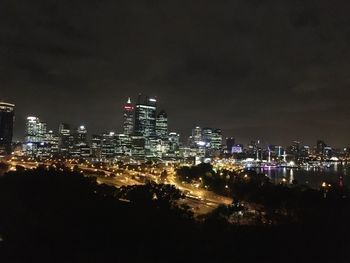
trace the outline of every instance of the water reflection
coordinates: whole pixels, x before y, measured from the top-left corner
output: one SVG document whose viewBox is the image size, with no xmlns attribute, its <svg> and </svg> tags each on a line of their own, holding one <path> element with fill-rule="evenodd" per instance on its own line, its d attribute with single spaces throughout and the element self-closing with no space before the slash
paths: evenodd
<svg viewBox="0 0 350 263">
<path fill-rule="evenodd" d="M 299 184 L 303 184 L 308 185 L 313 188 L 319 188 L 321 184 L 325 181 L 334 184 L 339 184 L 343 183 L 346 187 L 350 188 L 349 165 L 335 164 L 328 167 L 313 167 L 309 166 L 304 168 L 274 168 L 274 167 L 256 168 L 246 169 L 249 170 L 253 170 L 259 173 L 262 173 L 266 175 L 276 184 L 280 183 L 284 177 L 290 184 L 295 182 Z"/>
</svg>

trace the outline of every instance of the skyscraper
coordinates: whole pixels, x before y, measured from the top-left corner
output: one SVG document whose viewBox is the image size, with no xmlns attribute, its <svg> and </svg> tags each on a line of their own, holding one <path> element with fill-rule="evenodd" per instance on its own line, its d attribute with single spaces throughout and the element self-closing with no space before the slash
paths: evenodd
<svg viewBox="0 0 350 263">
<path fill-rule="evenodd" d="M 180 143 L 180 134 L 179 134 L 175 132 L 171 132 L 170 134 L 169 132 L 169 147 L 170 147 L 169 151 L 173 153 L 177 153 L 179 151 Z"/>
<path fill-rule="evenodd" d="M 68 156 L 70 148 L 72 148 L 72 144 L 70 139 L 71 135 L 71 132 L 70 127 L 68 124 L 62 123 L 59 126 L 59 151 L 62 156 Z"/>
<path fill-rule="evenodd" d="M 202 141 L 202 129 L 198 126 L 193 129 L 192 130 L 192 140 L 193 146 L 198 146 L 196 145 Z"/>
<path fill-rule="evenodd" d="M 221 129 L 205 128 L 203 128 L 202 131 L 202 138 L 205 143 L 209 155 L 211 155 L 214 151 L 216 152 L 221 150 L 222 148 L 222 134 Z"/>
<path fill-rule="evenodd" d="M 114 132 L 110 132 L 108 133 L 104 133 L 102 134 L 101 149 L 101 157 L 105 160 L 109 160 L 115 157 L 116 153 L 116 137 Z"/>
<path fill-rule="evenodd" d="M 205 142 L 206 146 L 206 147 L 211 148 L 211 144 L 212 140 L 213 129 L 207 127 L 202 129 L 202 140 Z"/>
<path fill-rule="evenodd" d="M 221 151 L 222 147 L 222 141 L 223 141 L 222 137 L 222 133 L 221 129 L 213 129 L 211 137 L 211 149 L 215 151 Z"/>
<path fill-rule="evenodd" d="M 138 134 L 134 134 L 132 135 L 131 136 L 131 154 L 134 159 L 144 159 L 145 155 L 145 140 L 144 136 Z"/>
<path fill-rule="evenodd" d="M 45 144 L 47 148 L 47 151 L 50 155 L 55 156 L 59 153 L 59 137 L 53 132 L 55 131 L 49 130 L 46 134 L 44 140 Z"/>
<path fill-rule="evenodd" d="M 36 157 L 43 157 L 48 155 L 48 151 L 46 143 L 45 144 L 47 129 L 47 124 L 44 122 L 40 121 L 40 119 L 36 117 L 30 116 L 32 117 L 27 117 L 25 137 L 25 141 L 24 148 L 25 151 L 27 156 Z"/>
<path fill-rule="evenodd" d="M 76 132 L 74 135 L 74 146 L 71 153 L 70 152 L 71 157 L 78 158 L 83 157 L 89 157 L 91 153 L 90 152 L 90 147 L 87 140 L 87 130 L 85 126 L 83 125 L 81 125 L 76 131 Z"/>
<path fill-rule="evenodd" d="M 123 127 L 123 132 L 125 135 L 129 135 L 133 133 L 134 129 L 134 107 L 129 97 L 127 102 L 123 107 L 123 114 L 124 118 Z"/>
<path fill-rule="evenodd" d="M 28 143 L 40 143 L 44 141 L 46 135 L 47 125 L 45 122 L 40 121 L 40 119 L 36 117 L 30 116 L 32 117 L 27 117 L 26 127 L 25 142 Z"/>
<path fill-rule="evenodd" d="M 100 160 L 101 159 L 102 147 L 102 136 L 100 135 L 92 135 L 91 142 L 91 154 L 92 158 L 96 160 Z"/>
<path fill-rule="evenodd" d="M 157 137 L 163 140 L 166 140 L 168 137 L 168 122 L 167 113 L 163 110 L 161 110 L 157 116 L 156 121 L 156 133 Z"/>
<path fill-rule="evenodd" d="M 139 134 L 142 134 L 147 140 L 147 138 L 156 136 L 156 106 L 157 100 L 154 98 L 145 97 L 141 95 L 139 95 L 137 103 L 135 109 L 135 132 Z"/>
<path fill-rule="evenodd" d="M 227 137 L 226 140 L 226 149 L 227 153 L 231 154 L 232 153 L 232 149 L 235 145 L 235 138 L 231 137 Z"/>
<path fill-rule="evenodd" d="M 325 147 L 327 146 L 325 142 L 322 140 L 318 140 L 316 146 L 316 150 L 317 154 L 322 155 L 324 154 Z"/>
<path fill-rule="evenodd" d="M 10 103 L 0 102 L 0 153 L 3 152 L 7 154 L 11 153 L 11 147 L 13 134 L 14 114 L 14 109 L 15 105 Z"/>
<path fill-rule="evenodd" d="M 119 155 L 126 155 L 130 156 L 131 154 L 131 136 L 130 136 L 123 134 L 117 134 L 116 137 L 116 154 Z"/>
</svg>

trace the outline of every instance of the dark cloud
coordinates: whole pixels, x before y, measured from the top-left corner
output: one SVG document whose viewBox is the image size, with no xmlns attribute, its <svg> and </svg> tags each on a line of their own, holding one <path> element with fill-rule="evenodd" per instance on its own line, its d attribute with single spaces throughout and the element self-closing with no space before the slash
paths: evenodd
<svg viewBox="0 0 350 263">
<path fill-rule="evenodd" d="M 114 129 L 121 130 L 122 115 L 121 106 L 128 96 L 135 97 L 140 92 L 158 96 L 161 107 L 168 111 L 171 130 L 176 130 L 186 137 L 194 125 L 222 127 L 226 135 L 231 135 L 244 142 L 256 138 L 262 138 L 271 143 L 286 143 L 297 138 L 310 144 L 320 137 L 335 145 L 348 145 L 350 124 L 347 120 L 350 110 L 347 105 L 350 97 L 350 78 L 348 66 L 350 59 L 350 5 L 349 1 L 309 0 L 273 0 L 199 1 L 170 0 L 118 1 L 105 0 L 95 1 L 44 0 L 40 1 L 3 0 L 0 5 L 0 97 L 14 102 L 17 106 L 16 134 L 19 138 L 23 131 L 25 115 L 36 114 L 46 121 L 55 129 L 62 120 L 77 125 L 84 122 L 92 132 Z"/>
</svg>

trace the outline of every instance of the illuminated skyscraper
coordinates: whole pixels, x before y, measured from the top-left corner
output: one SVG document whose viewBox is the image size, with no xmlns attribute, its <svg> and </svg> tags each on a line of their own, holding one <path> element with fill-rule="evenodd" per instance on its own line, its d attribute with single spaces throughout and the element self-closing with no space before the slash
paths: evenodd
<svg viewBox="0 0 350 263">
<path fill-rule="evenodd" d="M 223 141 L 222 137 L 222 133 L 221 129 L 213 129 L 211 137 L 211 149 L 215 151 L 221 151 L 222 147 L 222 141 Z"/>
<path fill-rule="evenodd" d="M 24 149 L 26 153 L 27 156 L 36 157 L 47 157 L 49 153 L 47 145 L 45 141 L 46 141 L 46 134 L 47 126 L 45 122 L 41 122 L 39 118 L 35 117 L 28 117 L 27 120 L 26 125 L 25 140 Z"/>
<path fill-rule="evenodd" d="M 59 126 L 59 153 L 63 156 L 68 156 L 70 149 L 73 146 L 71 138 L 71 132 L 70 127 L 68 124 L 62 123 Z"/>
<path fill-rule="evenodd" d="M 202 129 L 198 126 L 193 129 L 192 130 L 192 142 L 193 146 L 198 146 L 196 145 L 202 141 Z"/>
<path fill-rule="evenodd" d="M 123 107 L 123 113 L 124 119 L 123 128 L 123 132 L 125 135 L 129 135 L 133 133 L 134 129 L 134 107 L 129 97 L 127 102 Z"/>
<path fill-rule="evenodd" d="M 205 143 L 207 148 L 211 148 L 211 146 L 213 130 L 212 128 L 203 128 L 202 131 L 202 139 Z"/>
<path fill-rule="evenodd" d="M 101 149 L 101 155 L 102 159 L 106 160 L 110 160 L 114 158 L 116 153 L 116 136 L 114 132 L 110 132 L 108 133 L 104 133 L 102 134 Z"/>
<path fill-rule="evenodd" d="M 163 109 L 162 112 L 161 110 L 157 116 L 156 123 L 156 134 L 158 138 L 165 140 L 168 138 L 168 121 L 167 114 Z"/>
<path fill-rule="evenodd" d="M 3 102 L 0 102 L 0 153 L 3 152 L 7 154 L 11 153 L 11 147 L 13 134 L 14 114 L 14 107 L 15 105 Z"/>
<path fill-rule="evenodd" d="M 144 136 L 136 134 L 134 134 L 130 136 L 131 138 L 131 154 L 133 158 L 138 159 L 144 159 L 145 155 L 145 140 Z"/>
<path fill-rule="evenodd" d="M 46 134 L 47 126 L 48 125 L 44 122 L 41 122 L 39 118 L 35 117 L 28 117 L 27 120 L 26 127 L 25 142 L 28 143 L 39 143 L 44 142 Z"/>
<path fill-rule="evenodd" d="M 135 133 L 142 134 L 146 139 L 150 137 L 155 137 L 156 135 L 156 104 L 157 102 L 155 98 L 144 97 L 140 95 L 139 94 L 137 105 L 136 103 L 135 112 Z"/>
<path fill-rule="evenodd" d="M 77 158 L 85 158 L 90 156 L 91 155 L 90 148 L 88 144 L 87 137 L 87 130 L 85 126 L 83 125 L 81 125 L 76 131 L 76 132 L 74 135 L 74 146 L 70 154 L 72 157 Z"/>
<path fill-rule="evenodd" d="M 170 134 L 169 132 L 169 149 L 170 147 L 169 151 L 172 153 L 178 153 L 180 145 L 180 134 L 179 134 L 175 132 L 171 132 Z"/>
<path fill-rule="evenodd" d="M 102 136 L 100 135 L 92 135 L 91 142 L 91 154 L 92 158 L 99 161 L 101 159 L 102 147 Z"/>
<path fill-rule="evenodd" d="M 59 137 L 53 132 L 55 131 L 49 130 L 45 135 L 44 142 L 47 149 L 46 149 L 48 154 L 52 156 L 56 156 L 59 152 Z"/>
<path fill-rule="evenodd" d="M 123 134 L 117 134 L 116 137 L 116 154 L 124 156 L 125 155 L 130 156 L 131 154 L 131 140 L 132 142 L 131 136 L 130 136 Z"/>
</svg>

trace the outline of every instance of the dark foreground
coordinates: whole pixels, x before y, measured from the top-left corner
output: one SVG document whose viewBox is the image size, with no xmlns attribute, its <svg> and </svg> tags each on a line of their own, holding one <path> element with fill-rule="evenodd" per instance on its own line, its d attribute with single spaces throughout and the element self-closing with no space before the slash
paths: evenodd
<svg viewBox="0 0 350 263">
<path fill-rule="evenodd" d="M 231 225 L 220 219 L 212 216 L 200 222 L 194 220 L 191 213 L 184 208 L 177 207 L 173 202 L 180 196 L 176 190 L 168 186 L 156 187 L 150 192 L 148 187 L 125 189 L 121 192 L 106 186 L 96 184 L 94 180 L 73 173 L 38 170 L 33 172 L 19 172 L 2 176 L 0 182 L 0 262 L 183 262 L 350 262 L 350 222 L 345 212 L 329 211 L 332 215 L 326 219 L 318 216 L 311 222 L 295 224 L 240 226 Z M 119 201 L 118 198 L 132 200 L 131 202 Z"/>
</svg>

